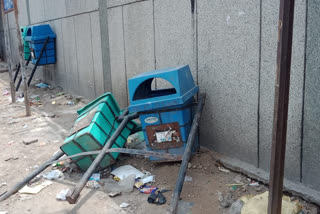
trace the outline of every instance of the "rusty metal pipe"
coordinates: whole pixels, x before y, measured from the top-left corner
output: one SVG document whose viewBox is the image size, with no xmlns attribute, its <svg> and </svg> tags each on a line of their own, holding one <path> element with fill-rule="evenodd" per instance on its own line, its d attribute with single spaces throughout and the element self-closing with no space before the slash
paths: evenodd
<svg viewBox="0 0 320 214">
<path fill-rule="evenodd" d="M 202 111 L 204 106 L 206 95 L 205 93 L 201 94 L 200 93 L 199 103 L 196 109 L 196 113 L 194 117 L 190 133 L 188 137 L 187 145 L 184 152 L 182 163 L 180 168 L 178 177 L 173 195 L 171 201 L 171 205 L 169 209 L 169 213 L 175 214 L 177 213 L 177 209 L 178 203 L 183 186 L 188 165 L 192 153 L 192 149 L 194 146 L 195 138 L 197 133 L 200 119 Z"/>
<path fill-rule="evenodd" d="M 287 131 L 288 109 L 289 98 L 290 80 L 291 61 L 293 32 L 294 12 L 294 0 L 281 0 L 280 3 L 279 15 L 278 32 L 277 68 L 276 73 L 275 93 L 274 104 L 274 115 L 273 126 L 272 143 L 270 167 L 270 176 L 268 206 L 268 214 L 281 214 L 283 189 L 284 171 L 285 161 L 286 143 Z"/>
<path fill-rule="evenodd" d="M 119 153 L 130 154 L 141 155 L 157 157 L 162 158 L 169 159 L 174 161 L 174 160 L 178 161 L 182 159 L 182 155 L 173 154 L 167 153 L 159 152 L 144 150 L 133 149 L 119 148 L 112 148 L 106 150 L 105 154 L 110 153 L 116 152 Z M 100 153 L 100 151 L 91 151 L 89 152 L 84 152 L 69 156 L 67 156 L 58 160 L 53 161 L 47 164 L 49 165 L 65 160 L 77 157 L 93 155 L 96 155 Z"/>
</svg>

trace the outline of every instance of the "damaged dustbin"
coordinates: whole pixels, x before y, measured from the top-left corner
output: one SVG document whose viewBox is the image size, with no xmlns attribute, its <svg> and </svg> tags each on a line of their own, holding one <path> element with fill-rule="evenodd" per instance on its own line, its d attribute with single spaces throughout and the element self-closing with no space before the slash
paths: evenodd
<svg viewBox="0 0 320 214">
<path fill-rule="evenodd" d="M 66 139 L 64 144 L 60 147 L 63 152 L 69 156 L 83 152 L 100 150 L 119 126 L 119 122 L 115 119 L 120 115 L 120 111 L 119 107 L 111 93 L 106 93 L 93 101 L 78 111 L 79 115 L 74 125 L 70 131 Z M 130 121 L 121 133 L 111 148 L 122 148 L 126 142 L 126 140 L 136 127 L 136 123 Z M 97 155 L 91 155 L 72 159 L 82 171 L 86 171 L 90 166 Z M 105 168 L 110 165 L 113 164 L 119 153 L 114 152 L 106 155 L 97 168 L 96 171 Z"/>
<path fill-rule="evenodd" d="M 20 28 L 21 32 L 22 39 L 23 43 L 24 57 L 25 60 L 29 60 L 28 59 L 30 55 L 30 53 L 29 42 L 25 40 L 26 34 L 29 27 L 28 26 L 24 26 Z"/>
<path fill-rule="evenodd" d="M 183 155 L 192 123 L 192 103 L 194 95 L 198 92 L 198 86 L 195 85 L 193 78 L 188 65 L 178 67 L 159 70 L 144 73 L 134 77 L 129 80 L 129 89 L 130 101 L 129 112 L 139 112 L 140 116 L 141 125 L 144 132 L 148 150 L 155 150 L 162 152 Z M 152 87 L 152 83 L 155 78 L 164 80 L 168 82 L 172 85 L 172 88 L 153 90 Z M 166 161 L 163 159 L 155 157 L 150 157 L 151 160 L 156 161 Z"/>
<path fill-rule="evenodd" d="M 47 38 L 49 37 L 49 39 L 45 49 L 41 58 L 38 65 L 41 65 L 52 64 L 56 63 L 56 49 L 55 45 L 56 35 L 48 24 L 44 24 L 46 25 L 40 25 L 30 26 L 27 30 L 25 38 L 25 42 L 29 42 L 30 52 L 32 59 L 32 64 L 36 64 L 37 60 L 39 57 L 44 44 Z"/>
</svg>

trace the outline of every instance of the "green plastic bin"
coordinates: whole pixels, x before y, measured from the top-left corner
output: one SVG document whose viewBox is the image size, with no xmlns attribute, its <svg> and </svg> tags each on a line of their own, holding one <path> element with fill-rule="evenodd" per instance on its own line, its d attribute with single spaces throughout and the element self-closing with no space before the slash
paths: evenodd
<svg viewBox="0 0 320 214">
<path fill-rule="evenodd" d="M 24 56 L 25 60 L 27 60 L 29 58 L 30 54 L 29 42 L 25 41 L 25 36 L 26 38 L 27 31 L 29 27 L 27 26 L 23 26 L 25 27 L 21 27 L 21 33 L 23 42 Z"/>
<path fill-rule="evenodd" d="M 83 152 L 101 150 L 104 145 L 115 131 L 119 124 L 116 120 L 116 118 L 120 113 L 119 107 L 111 93 L 106 93 L 90 103 L 86 106 L 78 110 L 79 115 L 73 127 L 70 131 L 63 145 L 60 147 L 63 152 L 68 155 L 72 155 Z M 137 123 L 130 121 L 115 142 L 112 148 L 122 148 L 125 144 L 128 137 L 136 129 Z M 87 170 L 97 155 L 92 155 L 73 159 L 80 169 L 83 171 Z M 111 153 L 106 155 L 96 170 L 97 171 L 102 169 L 114 163 L 119 154 L 120 153 Z"/>
</svg>

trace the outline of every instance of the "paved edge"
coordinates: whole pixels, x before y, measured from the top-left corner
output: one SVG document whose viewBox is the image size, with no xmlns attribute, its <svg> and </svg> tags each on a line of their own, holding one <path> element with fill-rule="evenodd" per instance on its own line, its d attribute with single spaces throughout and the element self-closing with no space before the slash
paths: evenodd
<svg viewBox="0 0 320 214">
<path fill-rule="evenodd" d="M 233 171 L 241 173 L 249 177 L 257 180 L 267 185 L 268 185 L 269 181 L 269 173 L 263 170 L 259 169 L 254 166 L 239 160 L 225 156 L 222 154 L 215 152 L 204 147 L 200 148 L 211 153 L 213 158 L 221 163 L 227 168 Z M 309 202 L 314 203 L 320 206 L 320 192 L 314 190 L 300 183 L 293 182 L 286 179 L 284 179 L 284 191 L 289 193 L 295 196 L 298 196 Z"/>
</svg>

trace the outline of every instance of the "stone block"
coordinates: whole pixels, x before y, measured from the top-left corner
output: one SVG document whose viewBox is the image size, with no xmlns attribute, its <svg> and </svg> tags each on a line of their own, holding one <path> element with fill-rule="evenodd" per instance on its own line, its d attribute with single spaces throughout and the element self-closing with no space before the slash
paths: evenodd
<svg viewBox="0 0 320 214">
<path fill-rule="evenodd" d="M 307 5 L 308 9 L 307 20 L 307 35 L 306 58 L 305 88 L 304 112 L 303 131 L 303 143 L 302 166 L 302 181 L 305 185 L 313 188 L 320 191 L 320 171 L 319 166 L 320 158 L 319 154 L 320 148 L 320 100 L 319 96 L 320 92 L 320 32 L 319 24 L 320 20 L 320 5 L 319 1 L 313 0 L 309 0 Z"/>
<path fill-rule="evenodd" d="M 66 86 L 67 91 L 71 92 L 77 95 L 81 94 L 80 93 L 79 88 L 79 83 L 78 64 L 76 39 L 74 18 L 73 17 L 70 17 L 62 19 L 62 32 L 63 48 L 65 64 L 66 78 L 66 82 L 68 83 Z"/>
<path fill-rule="evenodd" d="M 202 144 L 216 151 L 250 163 L 256 166 L 258 165 L 257 153 L 258 149 L 257 145 L 258 139 L 258 119 L 259 63 L 260 2 L 253 0 L 246 1 L 222 0 L 216 1 L 204 0 L 198 2 L 198 45 L 199 72 L 198 70 L 200 90 L 207 93 L 207 99 L 203 114 L 201 125 L 201 138 Z"/>
<path fill-rule="evenodd" d="M 143 1 L 123 6 L 124 37 L 125 57 L 127 78 L 129 79 L 134 76 L 140 73 L 153 70 L 155 69 L 154 44 L 153 12 L 153 1 L 149 0 L 150 1 Z"/>
<path fill-rule="evenodd" d="M 112 87 L 112 92 L 119 104 L 122 108 L 128 106 L 127 80 L 126 73 L 124 46 L 124 37 L 123 39 L 124 34 L 123 29 L 122 8 L 117 6 L 116 8 L 108 9 L 108 17 L 109 39 L 110 60 Z"/>
<path fill-rule="evenodd" d="M 190 1 L 180 0 L 155 0 L 154 5 L 155 47 L 156 69 L 171 67 L 188 64 L 192 72 L 195 82 L 197 82 L 196 59 L 195 47 L 193 41 L 196 28 L 193 25 L 193 17 L 194 15 L 191 11 L 191 6 Z M 168 85 L 157 81 L 157 87 L 168 87 Z"/>
<path fill-rule="evenodd" d="M 259 166 L 264 170 L 269 171 L 270 163 L 273 121 L 274 101 L 275 80 L 276 70 L 277 44 L 278 32 L 279 1 L 273 0 L 272 3 L 263 1 L 262 10 L 261 63 L 260 99 L 259 142 Z M 290 96 L 288 118 L 288 128 L 286 155 L 285 177 L 295 181 L 300 181 L 301 128 L 302 110 L 304 60 L 305 16 L 305 2 L 301 0 L 295 2 L 294 34 L 293 39 Z"/>
<path fill-rule="evenodd" d="M 92 33 L 91 29 L 90 14 L 81 14 L 83 15 L 74 16 L 75 40 L 76 38 L 76 53 L 78 61 L 79 88 L 80 95 L 89 98 L 95 98 L 95 82 L 93 61 L 92 42 L 92 37 L 91 39 Z"/>
<path fill-rule="evenodd" d="M 92 12 L 91 14 L 90 12 L 91 30 L 92 45 L 93 57 L 93 62 L 94 74 L 95 80 L 94 78 L 95 84 L 95 92 L 96 97 L 102 95 L 104 92 L 104 78 L 103 74 L 102 57 L 101 42 L 100 21 L 99 16 L 99 12 Z"/>
</svg>

